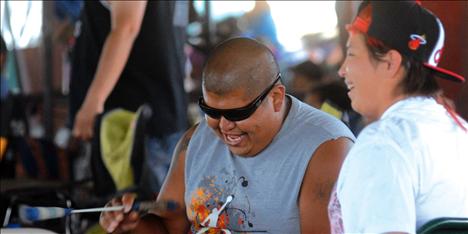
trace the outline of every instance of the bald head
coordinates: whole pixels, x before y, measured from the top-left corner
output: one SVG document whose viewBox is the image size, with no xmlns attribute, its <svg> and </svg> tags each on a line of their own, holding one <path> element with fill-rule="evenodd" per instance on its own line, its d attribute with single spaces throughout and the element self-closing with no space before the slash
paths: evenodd
<svg viewBox="0 0 468 234">
<path fill-rule="evenodd" d="M 205 91 L 212 92 L 218 95 L 223 95 L 239 89 L 245 90 L 247 95 L 251 96 L 255 96 L 272 83 L 279 71 L 279 68 L 271 51 L 264 45 L 252 39 L 244 38 L 233 38 L 223 42 L 216 47 L 205 65 L 203 72 L 203 87 Z"/>
</svg>

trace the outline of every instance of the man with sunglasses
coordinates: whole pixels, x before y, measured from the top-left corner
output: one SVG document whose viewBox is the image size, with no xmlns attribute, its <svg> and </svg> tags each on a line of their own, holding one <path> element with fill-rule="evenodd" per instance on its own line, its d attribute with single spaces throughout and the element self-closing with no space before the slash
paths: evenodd
<svg viewBox="0 0 468 234">
<path fill-rule="evenodd" d="M 129 212 L 135 196 L 127 195 L 109 202 L 108 206 L 122 204 L 126 207 L 125 212 L 103 212 L 99 223 L 109 232 L 134 230 L 138 233 L 153 232 L 162 228 L 173 233 L 231 233 L 236 232 L 301 233 L 326 233 L 330 232 L 327 211 L 329 197 L 343 160 L 354 139 L 352 133 L 338 120 L 287 95 L 274 56 L 268 48 L 254 40 L 245 38 L 233 38 L 217 46 L 204 68 L 203 77 L 203 95 L 198 102 L 206 118 L 187 132 L 178 144 L 168 176 L 158 197 L 158 201 L 173 200 L 184 209 L 168 211 L 155 210 L 140 219 L 136 211 Z"/>
</svg>

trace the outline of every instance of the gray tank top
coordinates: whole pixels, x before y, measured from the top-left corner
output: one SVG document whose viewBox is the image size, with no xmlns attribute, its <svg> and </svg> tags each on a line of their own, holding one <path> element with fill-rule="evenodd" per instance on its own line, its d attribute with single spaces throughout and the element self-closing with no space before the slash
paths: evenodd
<svg viewBox="0 0 468 234">
<path fill-rule="evenodd" d="M 231 153 L 226 145 L 217 137 L 203 119 L 193 135 L 189 144 L 186 156 L 185 173 L 185 195 L 186 211 L 191 224 L 191 233 L 203 233 L 211 229 L 226 233 L 246 232 L 251 233 L 300 233 L 300 222 L 298 202 L 298 197 L 302 182 L 309 160 L 319 145 L 328 140 L 345 136 L 354 140 L 354 136 L 342 122 L 331 116 L 311 107 L 288 95 L 292 102 L 290 111 L 280 131 L 267 148 L 254 157 L 245 158 Z"/>
</svg>

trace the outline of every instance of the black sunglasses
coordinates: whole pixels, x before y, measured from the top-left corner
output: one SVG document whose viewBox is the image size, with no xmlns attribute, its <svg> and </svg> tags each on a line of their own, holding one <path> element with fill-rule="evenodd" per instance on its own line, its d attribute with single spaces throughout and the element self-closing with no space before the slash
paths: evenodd
<svg viewBox="0 0 468 234">
<path fill-rule="evenodd" d="M 260 105 L 267 95 L 281 78 L 281 76 L 279 72 L 274 82 L 266 89 L 256 98 L 252 102 L 245 106 L 240 108 L 230 109 L 218 109 L 210 107 L 206 105 L 202 95 L 199 99 L 199 105 L 202 111 L 206 114 L 212 118 L 216 119 L 220 119 L 222 115 L 226 119 L 230 121 L 240 121 L 246 119 L 252 115 Z"/>
</svg>

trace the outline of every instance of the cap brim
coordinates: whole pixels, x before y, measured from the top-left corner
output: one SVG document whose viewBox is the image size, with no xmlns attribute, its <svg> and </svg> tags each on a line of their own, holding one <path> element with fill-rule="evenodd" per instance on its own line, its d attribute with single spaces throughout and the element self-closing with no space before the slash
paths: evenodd
<svg viewBox="0 0 468 234">
<path fill-rule="evenodd" d="M 437 76 L 441 78 L 460 83 L 466 82 L 464 77 L 453 72 L 439 67 L 433 66 L 427 63 L 424 63 L 424 66 L 432 72 Z"/>
</svg>

